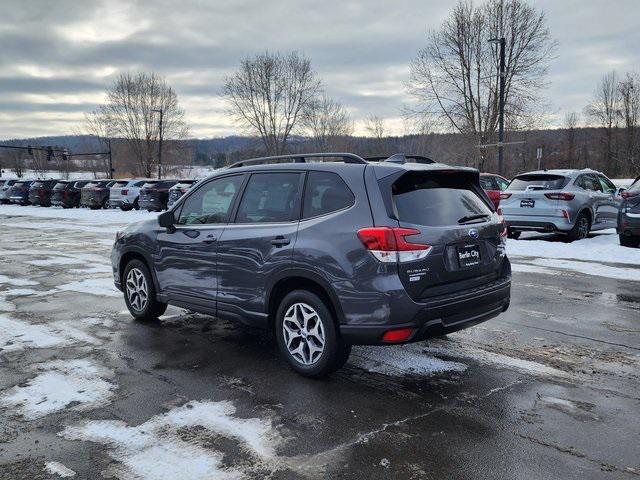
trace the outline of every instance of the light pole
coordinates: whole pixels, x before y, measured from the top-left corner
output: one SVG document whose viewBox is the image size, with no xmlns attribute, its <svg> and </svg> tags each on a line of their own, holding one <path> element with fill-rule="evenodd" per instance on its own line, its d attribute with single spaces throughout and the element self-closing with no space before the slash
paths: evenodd
<svg viewBox="0 0 640 480">
<path fill-rule="evenodd" d="M 504 101 L 505 79 L 505 46 L 506 42 L 504 37 L 499 38 L 493 38 L 489 39 L 489 43 L 499 44 L 500 48 L 499 73 L 500 71 L 499 100 L 499 130 L 498 153 L 498 174 L 503 175 L 504 160 L 503 159 L 504 127 Z"/>
<path fill-rule="evenodd" d="M 162 173 L 162 154 L 163 132 L 163 109 L 162 108 L 158 109 L 152 109 L 153 112 L 159 112 L 159 139 L 158 160 L 158 179 L 161 179 Z"/>
</svg>

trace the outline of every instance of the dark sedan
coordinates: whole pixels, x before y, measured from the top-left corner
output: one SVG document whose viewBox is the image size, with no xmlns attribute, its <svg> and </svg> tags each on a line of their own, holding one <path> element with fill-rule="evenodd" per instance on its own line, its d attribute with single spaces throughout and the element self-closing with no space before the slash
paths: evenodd
<svg viewBox="0 0 640 480">
<path fill-rule="evenodd" d="M 29 196 L 29 190 L 33 181 L 19 181 L 14 184 L 11 188 L 9 195 L 9 199 L 11 203 L 23 205 L 30 205 Z"/>
<path fill-rule="evenodd" d="M 81 196 L 80 205 L 84 207 L 88 207 L 92 209 L 109 208 L 109 199 L 110 187 L 116 182 L 113 180 L 96 180 L 85 185 L 81 190 Z"/>
<path fill-rule="evenodd" d="M 52 205 L 57 206 L 61 206 L 64 208 L 72 208 L 80 206 L 81 189 L 90 182 L 86 180 L 81 181 L 60 181 L 54 186 L 51 201 Z"/>
<path fill-rule="evenodd" d="M 29 202 L 33 205 L 37 205 L 45 207 L 51 207 L 51 199 L 53 192 L 53 188 L 59 180 L 37 180 L 32 183 L 29 189 Z"/>
<path fill-rule="evenodd" d="M 140 209 L 145 209 L 149 211 L 159 211 L 167 209 L 169 193 L 169 189 L 173 186 L 178 183 L 178 180 L 161 180 L 154 183 L 147 183 L 141 188 L 138 201 Z"/>
</svg>

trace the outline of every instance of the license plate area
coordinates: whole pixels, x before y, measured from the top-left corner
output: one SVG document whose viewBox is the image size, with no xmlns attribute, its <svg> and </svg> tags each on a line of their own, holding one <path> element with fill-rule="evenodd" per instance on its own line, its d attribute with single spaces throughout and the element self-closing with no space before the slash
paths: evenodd
<svg viewBox="0 0 640 480">
<path fill-rule="evenodd" d="M 460 268 L 467 268 L 475 266 L 480 265 L 481 261 L 481 257 L 480 246 L 476 244 L 471 245 L 466 245 L 457 247 L 457 251 L 458 261 Z"/>
<path fill-rule="evenodd" d="M 523 208 L 534 208 L 535 206 L 535 200 L 533 199 L 522 199 L 520 202 L 520 207 Z"/>
</svg>

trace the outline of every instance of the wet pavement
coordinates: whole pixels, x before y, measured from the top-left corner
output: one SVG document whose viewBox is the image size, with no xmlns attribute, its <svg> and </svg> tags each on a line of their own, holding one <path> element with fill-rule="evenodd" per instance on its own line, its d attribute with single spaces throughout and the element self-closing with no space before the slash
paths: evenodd
<svg viewBox="0 0 640 480">
<path fill-rule="evenodd" d="M 38 218 L 38 228 L 27 218 L 3 217 L 0 211 L 0 479 L 79 478 L 257 478 L 574 479 L 640 478 L 640 284 L 566 271 L 514 271 L 511 310 L 477 327 L 444 338 L 402 347 L 356 347 L 346 368 L 323 380 L 308 380 L 293 373 L 279 356 L 272 340 L 261 332 L 171 307 L 159 322 L 135 322 L 127 315 L 122 297 L 111 288 L 108 255 L 113 236 L 111 226 Z"/>
</svg>

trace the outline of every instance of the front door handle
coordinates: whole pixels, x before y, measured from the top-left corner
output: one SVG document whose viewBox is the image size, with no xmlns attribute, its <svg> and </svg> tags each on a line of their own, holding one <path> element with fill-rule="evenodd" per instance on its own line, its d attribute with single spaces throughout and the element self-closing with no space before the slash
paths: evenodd
<svg viewBox="0 0 640 480">
<path fill-rule="evenodd" d="M 217 237 L 214 235 L 210 235 L 212 234 L 208 235 L 207 236 L 203 241 L 203 243 L 210 244 L 211 244 L 217 241 Z"/>
<path fill-rule="evenodd" d="M 277 237 L 271 240 L 271 242 L 274 246 L 278 247 L 282 247 L 287 245 L 290 243 L 290 239 L 283 236 L 277 236 Z"/>
</svg>

